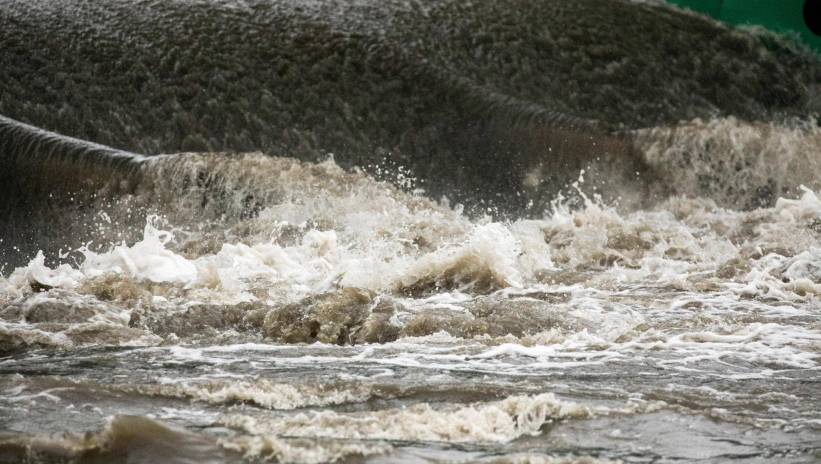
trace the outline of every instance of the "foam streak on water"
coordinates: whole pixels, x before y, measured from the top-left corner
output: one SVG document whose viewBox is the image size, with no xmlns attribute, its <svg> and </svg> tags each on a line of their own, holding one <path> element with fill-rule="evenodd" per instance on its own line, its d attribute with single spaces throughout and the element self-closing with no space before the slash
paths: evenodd
<svg viewBox="0 0 821 464">
<path fill-rule="evenodd" d="M 0 460 L 69 458 L 79 461 L 127 456 L 135 462 L 172 462 L 254 460 L 313 462 L 359 458 L 372 462 L 413 461 L 559 462 L 721 460 L 808 462 L 821 456 L 821 312 L 821 199 L 811 187 L 800 187 L 800 196 L 779 199 L 773 207 L 739 211 L 721 208 L 708 198 L 671 197 L 650 210 L 621 211 L 584 194 L 581 209 L 559 200 L 543 218 L 501 222 L 464 216 L 460 209 L 338 167 L 332 160 L 317 164 L 253 154 L 231 156 L 187 154 L 144 162 L 146 184 L 119 200 L 122 209 L 139 208 L 148 223 L 128 223 L 116 217 L 101 220 L 113 236 L 142 228 L 139 240 L 80 248 L 77 264 L 49 265 L 43 253 L 0 280 Z"/>
</svg>

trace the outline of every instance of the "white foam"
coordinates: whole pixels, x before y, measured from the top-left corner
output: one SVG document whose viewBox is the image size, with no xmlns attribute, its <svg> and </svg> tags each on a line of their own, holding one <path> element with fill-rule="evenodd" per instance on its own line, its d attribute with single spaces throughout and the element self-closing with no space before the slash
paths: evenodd
<svg viewBox="0 0 821 464">
<path fill-rule="evenodd" d="M 233 379 L 229 381 L 213 380 L 194 382 L 191 378 L 178 381 L 172 381 L 156 386 L 139 388 L 140 393 L 156 395 L 189 398 L 214 404 L 228 404 L 238 402 L 246 402 L 270 409 L 284 410 L 300 408 L 308 406 L 323 406 L 366 401 L 370 396 L 369 388 L 348 389 L 326 388 L 314 385 L 300 387 L 282 383 L 273 383 L 263 379 L 253 381 Z"/>
<path fill-rule="evenodd" d="M 280 419 L 263 420 L 241 415 L 226 416 L 220 421 L 228 426 L 238 428 L 253 435 L 262 436 L 322 437 L 328 438 L 406 440 L 414 441 L 481 442 L 507 442 L 524 435 L 537 435 L 542 426 L 555 420 L 590 417 L 593 413 L 590 409 L 582 405 L 557 399 L 553 394 L 548 393 L 535 396 L 514 396 L 498 402 L 483 403 L 441 410 L 437 410 L 424 402 L 402 409 L 391 409 L 365 414 L 346 414 L 329 411 L 311 412 Z"/>
<path fill-rule="evenodd" d="M 556 202 L 553 213 L 541 219 L 494 223 L 487 218 L 471 221 L 459 211 L 398 190 L 358 172 L 346 173 L 331 161 L 314 164 L 250 154 L 240 158 L 201 157 L 170 159 L 156 163 L 199 163 L 237 184 L 261 185 L 273 192 L 258 217 L 223 227 L 217 246 L 184 252 L 181 242 L 192 243 L 201 232 L 181 231 L 175 239 L 153 219 L 145 227 L 142 240 L 132 245 L 120 244 L 103 253 L 83 250 L 87 258 L 80 267 L 48 267 L 42 254 L 0 281 L 4 301 L 31 298 L 36 289 L 80 293 L 87 282 L 110 275 L 147 287 L 157 282 L 173 289 L 152 302 L 159 308 L 184 308 L 194 302 L 228 304 L 254 300 L 274 307 L 350 286 L 394 297 L 406 311 L 390 320 L 399 326 L 421 310 L 462 312 L 468 318 L 477 293 L 493 292 L 502 307 L 505 299 L 527 299 L 529 294 L 566 292 L 567 302 L 559 298 L 551 306 L 579 324 L 515 338 L 482 341 L 487 344 L 537 345 L 541 346 L 492 351 L 492 357 L 442 356 L 438 359 L 409 356 L 394 361 L 451 368 L 460 361 L 464 368 L 482 370 L 515 368 L 490 361 L 498 358 L 530 356 L 545 366 L 609 362 L 625 355 L 651 357 L 650 349 L 680 353 L 679 369 L 694 360 L 744 359 L 752 362 L 805 368 L 817 365 L 817 327 L 802 321 L 814 320 L 821 288 L 821 244 L 816 223 L 821 217 L 821 199 L 807 187 L 799 199 L 780 199 L 774 207 L 745 212 L 726 210 L 705 199 L 672 198 L 654 210 L 623 213 L 584 196 L 584 209 L 572 210 L 566 203 Z M 4 323 L 5 330 L 55 344 L 62 337 L 35 327 Z M 125 325 L 134 301 L 127 301 L 121 313 L 83 322 Z"/>
<path fill-rule="evenodd" d="M 150 218 L 144 229 L 143 239 L 131 246 L 121 245 L 115 247 L 109 252 L 100 254 L 89 251 L 84 252 L 86 258 L 80 268 L 85 277 L 92 278 L 109 273 L 119 274 L 141 280 L 148 280 L 154 282 L 162 282 L 188 284 L 197 278 L 197 269 L 190 261 L 168 250 L 165 246 L 174 238 L 170 232 L 157 229 Z"/>
<path fill-rule="evenodd" d="M 803 192 L 801 197 L 796 200 L 792 199 L 780 198 L 776 201 L 775 210 L 781 217 L 793 221 L 803 221 L 821 218 L 821 202 L 816 193 L 803 185 L 799 186 Z"/>
<path fill-rule="evenodd" d="M 281 439 L 273 436 L 244 436 L 220 439 L 218 444 L 227 449 L 241 453 L 248 459 L 264 458 L 283 463 L 315 464 L 341 461 L 355 457 L 364 457 L 385 454 L 392 450 L 392 446 L 382 443 L 345 443 L 321 442 L 314 440 L 305 441 Z"/>
<path fill-rule="evenodd" d="M 70 289 L 75 288 L 85 275 L 65 263 L 55 268 L 50 268 L 45 265 L 45 257 L 42 252 L 38 252 L 34 259 L 31 260 L 27 266 L 15 269 L 6 281 L 6 291 L 17 293 L 35 283 L 50 287 L 65 288 Z"/>
</svg>

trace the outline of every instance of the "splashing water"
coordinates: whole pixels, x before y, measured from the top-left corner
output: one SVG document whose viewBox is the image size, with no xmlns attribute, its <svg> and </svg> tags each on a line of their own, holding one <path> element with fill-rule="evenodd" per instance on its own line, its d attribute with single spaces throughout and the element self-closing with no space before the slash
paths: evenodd
<svg viewBox="0 0 821 464">
<path fill-rule="evenodd" d="M 123 236 L 140 224 L 142 236 L 105 247 L 82 246 L 76 264 L 48 265 L 44 253 L 0 279 L 0 387 L 5 435 L 0 436 L 0 449 L 9 456 L 62 454 L 81 461 L 92 455 L 129 455 L 145 462 L 166 458 L 188 463 L 208 454 L 215 463 L 234 459 L 321 462 L 359 457 L 368 461 L 417 459 L 504 462 L 588 462 L 630 459 L 719 459 L 729 456 L 800 461 L 819 454 L 821 404 L 817 392 L 821 355 L 821 202 L 815 190 L 802 186 L 799 198 L 780 198 L 773 207 L 739 211 L 722 208 L 710 199 L 674 196 L 649 209 L 620 211 L 583 192 L 584 178 L 574 185 L 581 206 L 558 198 L 543 218 L 498 222 L 489 217 L 469 218 L 460 209 L 378 181 L 358 170 L 344 171 L 331 160 L 316 164 L 254 154 L 232 156 L 187 154 L 150 160 L 143 168 L 157 181 L 121 198 L 102 223 L 108 236 Z"/>
</svg>

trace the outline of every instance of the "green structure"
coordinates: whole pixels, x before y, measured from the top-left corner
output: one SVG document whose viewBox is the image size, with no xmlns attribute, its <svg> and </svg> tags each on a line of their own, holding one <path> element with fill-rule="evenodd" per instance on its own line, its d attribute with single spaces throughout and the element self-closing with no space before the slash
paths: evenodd
<svg viewBox="0 0 821 464">
<path fill-rule="evenodd" d="M 735 25 L 759 25 L 771 30 L 793 36 L 797 35 L 799 39 L 817 52 L 821 54 L 821 38 L 810 30 L 805 23 L 803 15 L 804 0 L 668 0 L 670 3 L 709 15 L 721 21 Z"/>
</svg>

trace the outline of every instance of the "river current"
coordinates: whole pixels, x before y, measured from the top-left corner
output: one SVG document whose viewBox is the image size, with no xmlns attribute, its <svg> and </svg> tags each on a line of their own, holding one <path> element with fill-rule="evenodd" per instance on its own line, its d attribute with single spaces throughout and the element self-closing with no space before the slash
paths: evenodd
<svg viewBox="0 0 821 464">
<path fill-rule="evenodd" d="M 1 0 L 0 5 L 0 463 L 495 463 L 819 463 L 821 457 L 821 60 L 807 47 L 762 28 L 735 28 L 657 0 Z"/>
<path fill-rule="evenodd" d="M 498 220 L 488 215 L 470 216 L 444 198 L 429 198 L 404 171 L 341 169 L 331 158 L 319 164 L 259 154 L 191 154 L 152 158 L 141 167 L 154 182 L 129 195 L 77 209 L 76 221 L 88 220 L 86 246 L 43 254 L 0 277 L 0 456 L 2 462 L 454 462 L 814 462 L 821 458 L 821 201 L 818 190 L 800 185 L 772 206 L 743 211 L 718 206 L 711 198 L 672 196 L 644 209 L 602 202 L 584 172 L 539 218 Z M 800 149 L 816 136 L 812 131 L 788 140 Z"/>
</svg>

